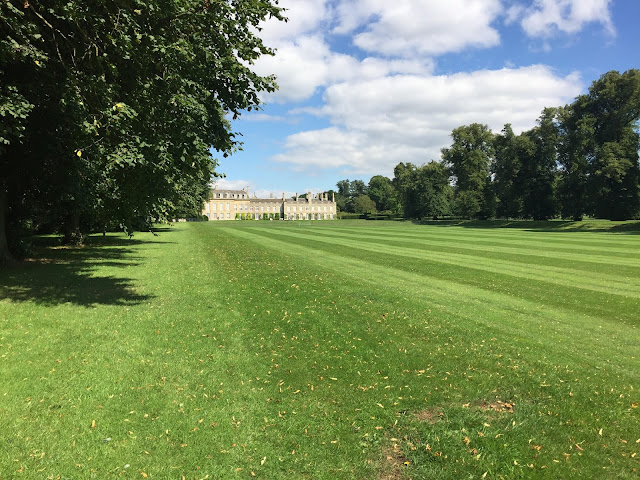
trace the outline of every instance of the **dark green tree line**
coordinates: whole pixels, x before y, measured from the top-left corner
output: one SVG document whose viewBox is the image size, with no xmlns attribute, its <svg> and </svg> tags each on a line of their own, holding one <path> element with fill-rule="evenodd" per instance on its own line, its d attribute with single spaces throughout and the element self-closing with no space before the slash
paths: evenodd
<svg viewBox="0 0 640 480">
<path fill-rule="evenodd" d="M 557 216 L 579 220 L 585 215 L 614 220 L 637 218 L 640 213 L 640 169 L 638 153 L 640 146 L 640 70 L 631 70 L 625 73 L 609 72 L 593 83 L 587 94 L 581 95 L 571 104 L 560 108 L 545 108 L 533 129 L 516 136 L 508 123 L 500 134 L 494 136 L 486 125 L 474 124 L 453 129 L 451 147 L 442 150 L 442 161 L 449 169 L 454 189 L 454 214 L 470 218 L 485 218 L 489 217 L 547 219 Z M 412 206 L 405 206 L 405 212 L 411 211 Z M 405 201 L 417 202 L 407 197 Z"/>
</svg>

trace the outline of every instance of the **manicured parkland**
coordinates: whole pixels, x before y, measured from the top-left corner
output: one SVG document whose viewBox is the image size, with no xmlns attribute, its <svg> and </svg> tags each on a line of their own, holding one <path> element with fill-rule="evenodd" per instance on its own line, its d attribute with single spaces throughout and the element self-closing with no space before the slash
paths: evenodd
<svg viewBox="0 0 640 480">
<path fill-rule="evenodd" d="M 54 238 L 37 238 L 34 258 L 0 272 L 0 479 L 116 478 L 197 479 L 283 479 L 638 478 L 640 471 L 640 239 L 638 223 L 586 222 L 479 222 L 425 223 L 358 221 L 310 222 L 230 222 L 179 224 L 151 234 L 92 236 L 85 247 L 63 249 Z"/>
</svg>

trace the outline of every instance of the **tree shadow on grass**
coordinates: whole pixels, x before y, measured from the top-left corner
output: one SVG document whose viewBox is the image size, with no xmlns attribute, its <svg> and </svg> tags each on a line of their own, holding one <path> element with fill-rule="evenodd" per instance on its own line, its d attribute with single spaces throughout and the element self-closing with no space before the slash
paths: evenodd
<svg viewBox="0 0 640 480">
<path fill-rule="evenodd" d="M 555 220 L 545 221 L 523 220 L 423 220 L 423 221 L 414 222 L 421 225 L 442 226 L 454 226 L 473 229 L 492 229 L 509 228 L 525 230 L 531 232 L 556 232 L 560 233 L 567 232 L 616 233 L 636 235 L 640 235 L 640 221 L 633 221 L 621 223 L 614 223 L 602 220 L 594 221 L 573 221 Z"/>
<path fill-rule="evenodd" d="M 59 245 L 59 239 L 52 237 L 41 237 L 33 239 L 34 257 L 4 270 L 0 270 L 0 299 L 8 299 L 14 302 L 32 302 L 43 305 L 56 305 L 68 303 L 81 306 L 90 307 L 97 305 L 136 305 L 153 297 L 139 293 L 133 280 L 123 275 L 113 275 L 101 276 L 95 272 L 99 267 L 124 268 L 140 265 L 141 257 L 135 255 L 136 246 L 158 242 L 110 236 L 105 237 L 95 236 L 89 238 L 86 245 L 77 247 L 64 247 Z"/>
</svg>

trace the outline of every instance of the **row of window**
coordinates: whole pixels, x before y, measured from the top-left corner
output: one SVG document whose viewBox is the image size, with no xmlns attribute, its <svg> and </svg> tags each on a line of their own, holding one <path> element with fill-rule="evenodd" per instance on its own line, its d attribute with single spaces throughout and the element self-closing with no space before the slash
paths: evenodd
<svg viewBox="0 0 640 480">
<path fill-rule="evenodd" d="M 297 206 L 291 207 L 287 206 L 287 211 L 293 211 L 295 212 L 299 210 Z M 300 206 L 299 211 L 309 211 L 310 207 L 308 205 L 304 207 Z M 322 207 L 318 206 L 317 211 L 328 211 L 328 210 L 327 206 Z M 312 206 L 310 211 L 316 211 L 316 207 L 317 206 Z"/>
<path fill-rule="evenodd" d="M 289 220 L 323 220 L 333 219 L 333 214 L 315 214 L 291 213 L 293 214 L 288 214 L 286 218 Z M 225 220 L 223 219 L 231 220 L 231 213 L 209 213 L 205 216 L 211 220 Z M 261 217 L 261 215 L 256 213 L 255 218 L 257 219 Z"/>
<path fill-rule="evenodd" d="M 248 198 L 248 194 L 244 193 L 237 193 L 239 194 L 233 193 L 214 193 L 212 198 L 226 198 L 243 199 Z"/>
<path fill-rule="evenodd" d="M 243 204 L 233 204 L 233 211 L 238 212 L 251 212 L 256 211 L 265 212 L 263 211 L 272 212 L 280 212 L 280 206 L 267 206 L 265 211 L 265 206 L 256 206 Z M 218 204 L 220 207 L 220 211 L 225 210 L 225 203 L 211 203 L 213 204 L 205 203 L 205 211 L 218 211 Z M 231 212 L 231 204 L 226 202 L 226 210 Z"/>
</svg>

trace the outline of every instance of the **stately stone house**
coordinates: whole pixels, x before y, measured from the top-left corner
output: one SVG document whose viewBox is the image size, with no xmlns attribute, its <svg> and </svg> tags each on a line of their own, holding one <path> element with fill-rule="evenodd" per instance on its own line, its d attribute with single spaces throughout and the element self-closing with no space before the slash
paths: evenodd
<svg viewBox="0 0 640 480">
<path fill-rule="evenodd" d="M 203 214 L 210 220 L 233 220 L 239 218 L 263 219 L 268 218 L 288 220 L 331 220 L 336 218 L 336 204 L 334 195 L 330 200 L 326 194 L 318 195 L 307 193 L 306 198 L 299 197 L 296 193 L 295 198 L 285 198 L 284 192 L 281 199 L 272 197 L 263 199 L 255 196 L 251 197 L 248 187 L 241 190 L 221 190 L 214 188 L 211 192 L 209 201 L 204 205 Z"/>
</svg>

